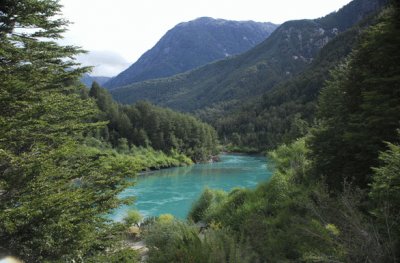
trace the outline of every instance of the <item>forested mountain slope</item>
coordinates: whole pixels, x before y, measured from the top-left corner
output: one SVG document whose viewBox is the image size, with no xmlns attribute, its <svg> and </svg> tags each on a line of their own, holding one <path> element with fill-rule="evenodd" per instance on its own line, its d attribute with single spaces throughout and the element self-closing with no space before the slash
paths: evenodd
<svg viewBox="0 0 400 263">
<path fill-rule="evenodd" d="M 263 41 L 276 29 L 277 25 L 270 23 L 264 23 L 249 21 L 232 21 L 220 19 L 215 19 L 207 17 L 203 17 L 188 22 L 180 23 L 170 30 L 160 39 L 156 45 L 144 54 L 133 64 L 127 69 L 103 85 L 107 88 L 111 89 L 146 80 L 170 76 L 193 69 L 219 59 L 238 54 L 246 51 Z"/>
<path fill-rule="evenodd" d="M 200 117 L 216 127 L 221 137 L 225 139 L 225 143 L 229 142 L 245 151 L 263 151 L 267 149 L 273 149 L 281 143 L 289 143 L 294 139 L 303 135 L 311 124 L 315 116 L 317 97 L 325 82 L 329 77 L 329 72 L 341 62 L 351 51 L 358 41 L 360 34 L 375 19 L 371 18 L 339 35 L 323 47 L 310 66 L 297 76 L 276 85 L 260 97 L 243 103 L 238 108 L 228 104 L 229 109 L 222 107 L 205 109 L 197 112 Z"/>
<path fill-rule="evenodd" d="M 263 42 L 246 53 L 210 64 L 189 72 L 166 78 L 147 81 L 138 83 L 117 89 L 112 92 L 115 99 L 123 103 L 132 103 L 139 100 L 148 100 L 161 105 L 184 111 L 193 111 L 207 107 L 223 102 L 233 103 L 237 101 L 256 97 L 261 95 L 283 80 L 290 78 L 307 68 L 317 55 L 319 50 L 339 33 L 347 29 L 371 14 L 376 12 L 386 1 L 382 0 L 355 0 L 336 12 L 319 19 L 309 20 L 290 21 L 283 24 L 278 28 Z"/>
</svg>

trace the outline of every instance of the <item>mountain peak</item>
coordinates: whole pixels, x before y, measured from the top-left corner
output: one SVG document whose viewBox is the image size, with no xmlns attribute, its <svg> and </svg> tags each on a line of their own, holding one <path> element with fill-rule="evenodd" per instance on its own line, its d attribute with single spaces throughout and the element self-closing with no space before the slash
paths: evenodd
<svg viewBox="0 0 400 263">
<path fill-rule="evenodd" d="M 277 25 L 270 22 L 256 22 L 252 20 L 245 20 L 241 21 L 233 20 L 228 20 L 220 18 L 204 17 L 198 17 L 197 19 L 191 20 L 187 22 L 183 22 L 177 25 L 177 26 L 182 25 L 180 26 L 201 25 L 212 25 L 219 26 L 230 25 L 243 26 L 247 26 L 251 25 L 259 27 L 260 26 L 266 26 L 275 28 L 278 26 Z M 271 30 L 271 28 L 268 29 Z"/>
<path fill-rule="evenodd" d="M 219 19 L 215 19 L 211 17 L 201 17 L 197 18 L 191 21 L 188 22 L 191 22 L 204 23 L 217 21 Z M 222 20 L 221 18 L 220 20 Z"/>
<path fill-rule="evenodd" d="M 245 52 L 267 38 L 277 26 L 271 23 L 262 23 L 251 21 L 233 21 L 208 17 L 201 17 L 187 22 L 182 22 L 171 29 L 163 36 L 155 46 L 140 57 L 139 60 L 132 65 L 126 70 L 106 83 L 104 87 L 114 88 L 123 86 L 137 82 L 152 79 L 170 76 L 196 68 L 219 59 Z"/>
</svg>

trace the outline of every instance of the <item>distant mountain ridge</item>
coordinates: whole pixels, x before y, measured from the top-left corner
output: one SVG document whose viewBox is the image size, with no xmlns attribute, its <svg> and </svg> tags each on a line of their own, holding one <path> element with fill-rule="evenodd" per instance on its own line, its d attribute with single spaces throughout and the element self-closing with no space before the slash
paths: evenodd
<svg viewBox="0 0 400 263">
<path fill-rule="evenodd" d="M 105 83 L 109 80 L 111 79 L 111 77 L 99 76 L 92 76 L 88 74 L 84 74 L 81 78 L 81 82 L 87 87 L 90 88 L 92 84 L 94 81 L 98 83 L 99 85 L 103 85 Z"/>
<path fill-rule="evenodd" d="M 276 29 L 277 25 L 270 23 L 263 23 L 251 21 L 233 21 L 206 17 L 202 17 L 192 21 L 180 23 L 166 33 L 155 46 L 142 55 L 138 60 L 127 69 L 103 85 L 110 89 L 146 80 L 170 76 L 190 70 L 222 58 L 244 52 L 248 50 L 264 40 Z"/>
<path fill-rule="evenodd" d="M 214 106 L 220 103 L 235 103 L 260 96 L 282 81 L 289 79 L 306 69 L 315 58 L 320 50 L 332 39 L 364 18 L 374 13 L 388 1 L 384 0 L 354 0 L 339 10 L 319 19 L 307 20 L 288 21 L 280 26 L 264 41 L 252 49 L 242 54 L 212 63 L 186 73 L 180 74 L 167 78 L 152 80 L 137 83 L 121 88 L 112 91 L 114 98 L 120 102 L 129 104 L 141 100 L 148 100 L 159 105 L 170 107 L 182 111 L 194 111 Z"/>
</svg>

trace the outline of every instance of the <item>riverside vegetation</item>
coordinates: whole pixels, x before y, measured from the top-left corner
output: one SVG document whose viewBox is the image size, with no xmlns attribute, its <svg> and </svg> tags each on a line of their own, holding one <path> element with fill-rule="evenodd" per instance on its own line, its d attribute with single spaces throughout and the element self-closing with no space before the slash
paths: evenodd
<svg viewBox="0 0 400 263">
<path fill-rule="evenodd" d="M 148 248 L 148 262 L 399 262 L 400 254 L 400 63 L 400 4 L 394 1 L 359 29 L 357 39 L 351 40 L 350 51 L 342 53 L 321 74 L 309 95 L 316 98 L 315 106 L 309 107 L 311 119 L 295 118 L 302 131 L 285 137 L 285 142 L 268 153 L 275 171 L 270 181 L 261 184 L 254 190 L 236 189 L 228 193 L 207 189 L 193 205 L 186 223 L 167 216 L 145 220 L 141 229 Z M 162 167 L 169 162 L 177 165 L 202 160 L 215 152 L 216 137 L 212 128 L 187 115 L 162 109 L 147 103 L 125 106 L 113 102 L 107 93 L 94 84 L 89 93 L 76 81 L 88 69 L 80 67 L 72 60 L 64 59 L 83 52 L 75 47 L 58 45 L 53 41 L 42 41 L 43 37 L 56 40 L 65 29 L 66 20 L 52 18 L 61 11 L 57 1 L 47 0 L 14 1 L 4 0 L 1 7 L 0 46 L 0 249 L 31 262 L 134 262 L 139 260 L 136 252 L 126 247 L 122 241 L 126 236 L 126 229 L 141 218 L 135 213 L 123 223 L 110 222 L 103 216 L 112 209 L 133 200 L 121 200 L 117 196 L 129 183 L 128 179 L 141 169 Z M 147 162 L 154 154 L 168 162 Z M 15 31 L 16 27 L 37 28 L 33 31 Z"/>
<path fill-rule="evenodd" d="M 98 84 L 94 82 L 88 96 L 95 98 L 98 106 L 102 112 L 98 117 L 98 120 L 104 120 L 108 121 L 107 126 L 94 136 L 109 142 L 114 147 L 118 145 L 122 140 L 126 140 L 129 145 L 133 145 L 145 147 L 150 147 L 167 153 L 176 152 L 184 154 L 193 160 L 199 162 L 208 160 L 210 156 L 217 153 L 217 135 L 215 131 L 211 126 L 201 122 L 189 115 L 180 113 L 167 109 L 154 106 L 146 102 L 141 102 L 134 105 L 121 105 L 113 101 L 112 97 L 107 90 L 101 88 Z"/>
</svg>

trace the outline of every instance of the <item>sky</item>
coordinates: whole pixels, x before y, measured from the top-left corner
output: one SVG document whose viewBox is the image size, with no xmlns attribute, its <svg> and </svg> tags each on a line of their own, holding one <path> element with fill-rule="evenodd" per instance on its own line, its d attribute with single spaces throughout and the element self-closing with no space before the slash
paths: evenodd
<svg viewBox="0 0 400 263">
<path fill-rule="evenodd" d="M 72 22 L 61 43 L 79 46 L 88 51 L 87 55 L 82 55 L 77 58 L 81 64 L 95 66 L 91 74 L 95 76 L 115 76 L 137 60 L 143 53 L 152 48 L 165 33 L 179 23 L 205 16 L 230 20 L 251 20 L 259 22 L 270 22 L 278 24 L 291 20 L 308 18 L 309 19 L 318 18 L 337 10 L 344 5 L 350 2 L 349 0 L 222 0 L 59 0 L 63 7 L 62 11 L 63 17 Z"/>
</svg>

